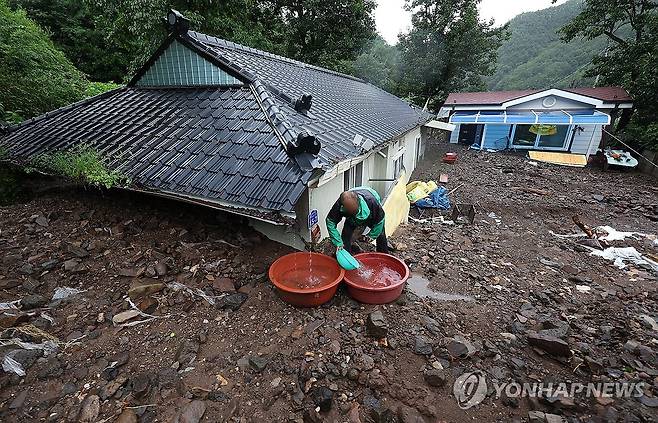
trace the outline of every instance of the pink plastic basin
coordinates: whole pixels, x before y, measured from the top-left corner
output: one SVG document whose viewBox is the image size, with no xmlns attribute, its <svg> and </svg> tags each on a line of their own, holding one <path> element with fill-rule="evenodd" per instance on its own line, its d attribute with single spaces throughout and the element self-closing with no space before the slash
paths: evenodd
<svg viewBox="0 0 658 423">
<path fill-rule="evenodd" d="M 409 269 L 403 261 L 391 255 L 380 253 L 362 253 L 354 256 L 362 264 L 361 268 L 354 270 L 346 271 L 344 279 L 347 285 L 349 294 L 356 300 L 362 303 L 373 304 L 385 304 L 394 301 L 400 296 L 409 277 L 410 273 Z"/>
<path fill-rule="evenodd" d="M 343 279 L 345 271 L 340 267 L 334 258 L 319 253 L 299 252 L 283 256 L 276 260 L 269 268 L 269 278 L 276 287 L 281 298 L 286 302 L 299 307 L 315 307 L 327 302 L 334 296 L 339 284 Z"/>
</svg>

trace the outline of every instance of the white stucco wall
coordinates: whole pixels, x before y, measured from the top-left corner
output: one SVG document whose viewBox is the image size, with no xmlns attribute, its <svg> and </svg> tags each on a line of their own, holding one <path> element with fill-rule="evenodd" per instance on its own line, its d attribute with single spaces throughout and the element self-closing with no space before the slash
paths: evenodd
<svg viewBox="0 0 658 423">
<path fill-rule="evenodd" d="M 404 148 L 404 166 L 408 175 L 414 170 L 417 164 L 416 155 L 416 142 L 422 142 L 420 126 L 397 139 L 381 151 L 387 155 L 385 160 L 375 151 L 363 161 L 363 178 L 362 185 L 370 186 L 377 191 L 384 197 L 388 189 L 393 183 L 368 181 L 373 178 L 381 179 L 394 177 L 394 162 L 393 158 L 400 148 Z M 309 188 L 309 210 L 318 209 L 321 230 L 323 239 L 328 236 L 325 221 L 328 212 L 344 189 L 344 172 L 338 174 L 335 178 L 316 188 Z M 308 218 L 298 214 L 298 220 Z"/>
</svg>

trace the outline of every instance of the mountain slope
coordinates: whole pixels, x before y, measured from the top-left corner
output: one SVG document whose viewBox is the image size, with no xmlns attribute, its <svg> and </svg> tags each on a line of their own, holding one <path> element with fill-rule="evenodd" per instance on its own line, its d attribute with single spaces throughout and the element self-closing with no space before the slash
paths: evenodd
<svg viewBox="0 0 658 423">
<path fill-rule="evenodd" d="M 570 0 L 564 4 L 539 11 L 521 14 L 510 21 L 509 26 L 511 36 L 499 49 L 498 65 L 495 74 L 488 79 L 488 85 L 490 90 L 504 90 L 534 88 L 567 87 L 571 85 L 588 86 L 593 85 L 593 78 L 583 78 L 583 73 L 588 66 L 592 57 L 605 49 L 606 40 L 601 38 L 589 41 L 585 40 L 575 40 L 570 43 L 565 43 L 559 39 L 558 30 L 579 12 L 582 6 L 582 0 Z"/>
</svg>

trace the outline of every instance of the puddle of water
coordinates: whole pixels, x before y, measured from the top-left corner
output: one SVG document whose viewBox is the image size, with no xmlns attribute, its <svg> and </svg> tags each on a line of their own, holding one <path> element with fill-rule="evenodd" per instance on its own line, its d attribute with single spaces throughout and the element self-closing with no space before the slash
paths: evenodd
<svg viewBox="0 0 658 423">
<path fill-rule="evenodd" d="M 476 301 L 473 297 L 456 294 L 445 293 L 433 290 L 429 288 L 430 281 L 422 276 L 416 274 L 412 274 L 407 281 L 407 288 L 416 295 L 422 298 L 430 298 L 442 301 Z"/>
</svg>

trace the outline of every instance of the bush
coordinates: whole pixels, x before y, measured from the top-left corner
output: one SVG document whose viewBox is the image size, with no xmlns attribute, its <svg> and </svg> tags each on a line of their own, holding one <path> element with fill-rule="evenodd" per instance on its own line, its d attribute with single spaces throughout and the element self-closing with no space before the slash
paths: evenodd
<svg viewBox="0 0 658 423">
<path fill-rule="evenodd" d="M 12 11 L 7 4 L 7 0 L 0 0 L 0 104 L 1 120 L 14 122 L 32 117 L 77 101 L 83 98 L 88 82 L 83 74 L 57 49 L 44 31 L 34 22 L 28 18 L 22 10 Z"/>
<path fill-rule="evenodd" d="M 121 186 L 129 184 L 128 178 L 116 171 L 110 171 L 103 162 L 99 153 L 95 150 L 87 146 L 82 145 L 72 150 L 43 154 L 35 158 L 32 165 L 34 168 L 68 178 L 83 184 L 87 184 L 92 186 L 110 188 L 116 186 Z"/>
<path fill-rule="evenodd" d="M 111 82 L 107 83 L 101 82 L 90 82 L 87 86 L 84 93 L 85 97 L 92 97 L 114 89 L 121 87 L 122 85 Z"/>
</svg>

